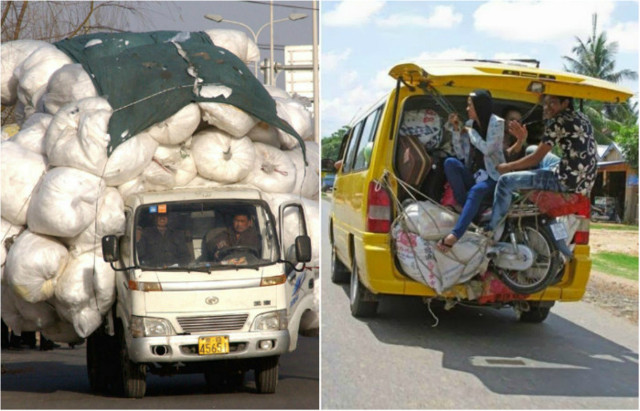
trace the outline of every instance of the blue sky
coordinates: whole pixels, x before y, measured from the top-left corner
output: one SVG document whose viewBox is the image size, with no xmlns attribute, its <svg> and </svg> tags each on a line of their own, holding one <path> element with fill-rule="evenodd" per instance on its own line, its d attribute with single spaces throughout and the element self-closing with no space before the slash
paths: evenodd
<svg viewBox="0 0 640 411">
<path fill-rule="evenodd" d="M 563 70 L 563 55 L 570 55 L 577 36 L 586 41 L 591 32 L 593 12 L 598 12 L 598 31 L 606 30 L 609 41 L 617 41 L 619 46 L 615 68 L 638 70 L 638 1 L 509 1 L 493 0 L 485 2 L 455 1 L 349 1 L 323 1 L 321 7 L 321 135 L 326 137 L 350 121 L 358 111 L 368 107 L 392 88 L 394 83 L 387 74 L 389 69 L 398 62 L 417 59 L 498 58 L 534 58 L 540 61 L 543 68 Z M 626 81 L 621 84 L 632 90 L 638 96 L 638 81 Z"/>
</svg>

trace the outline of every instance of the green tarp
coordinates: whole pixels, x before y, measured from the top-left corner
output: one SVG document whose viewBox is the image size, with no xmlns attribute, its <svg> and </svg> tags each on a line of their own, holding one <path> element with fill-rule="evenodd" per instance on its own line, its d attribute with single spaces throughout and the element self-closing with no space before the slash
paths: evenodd
<svg viewBox="0 0 640 411">
<path fill-rule="evenodd" d="M 54 44 L 83 67 L 90 75 L 99 94 L 108 100 L 113 110 L 108 129 L 111 138 L 108 148 L 109 156 L 118 145 L 154 124 L 166 119 L 191 102 L 216 102 L 230 104 L 296 137 L 299 141 L 304 154 L 305 146 L 300 137 L 289 124 L 277 116 L 275 101 L 239 58 L 227 50 L 214 45 L 207 34 L 203 32 L 158 31 L 147 33 L 97 33 L 63 40 Z M 200 94 L 203 87 L 209 85 L 227 86 L 232 92 L 227 96 L 204 97 Z"/>
</svg>

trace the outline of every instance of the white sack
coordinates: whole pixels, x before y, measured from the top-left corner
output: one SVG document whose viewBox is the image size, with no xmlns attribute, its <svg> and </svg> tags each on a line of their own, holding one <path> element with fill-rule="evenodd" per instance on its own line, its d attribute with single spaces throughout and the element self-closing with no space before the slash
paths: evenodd
<svg viewBox="0 0 640 411">
<path fill-rule="evenodd" d="M 248 37 L 246 33 L 237 30 L 221 29 L 212 29 L 205 31 L 215 45 L 226 49 L 237 56 L 241 60 L 246 63 L 258 61 L 260 58 L 260 53 L 258 47 L 254 41 Z"/>
<path fill-rule="evenodd" d="M 253 142 L 257 142 L 270 145 L 277 148 L 280 148 L 280 140 L 278 136 L 278 129 L 260 120 L 247 134 L 247 135 Z"/>
<path fill-rule="evenodd" d="M 311 113 L 305 109 L 303 105 L 292 99 L 286 100 L 275 98 L 277 112 L 278 116 L 289 124 L 298 134 L 304 140 L 313 140 L 313 122 Z M 292 149 L 299 145 L 298 140 L 292 135 L 278 129 L 278 131 L 281 147 L 288 150 Z"/>
<path fill-rule="evenodd" d="M 219 187 L 224 184 L 219 182 L 208 179 L 198 175 L 185 186 L 186 187 Z"/>
<path fill-rule="evenodd" d="M 2 105 L 6 105 L 10 106 L 15 104 L 17 99 L 18 75 L 15 74 L 15 69 L 21 65 L 34 51 L 41 47 L 54 47 L 47 42 L 35 40 L 17 40 L 15 41 L 3 42 L 0 44 L 1 56 L 0 54 L 1 72 L 0 78 L 1 86 L 1 97 Z"/>
<path fill-rule="evenodd" d="M 51 77 L 47 86 L 47 90 L 43 97 L 43 103 L 45 110 L 49 113 L 54 114 L 63 106 L 72 102 L 91 97 L 96 97 L 98 94 L 89 74 L 84 70 L 81 64 L 70 64 L 62 67 L 55 72 Z"/>
<path fill-rule="evenodd" d="M 223 103 L 203 102 L 199 103 L 202 113 L 202 119 L 208 123 L 228 133 L 234 137 L 238 138 L 246 136 L 249 131 L 258 123 L 257 119 L 238 108 L 232 105 Z"/>
<path fill-rule="evenodd" d="M 4 268 L 7 254 L 9 249 L 17 237 L 17 236 L 24 228 L 23 226 L 19 226 L 12 224 L 8 221 L 2 218 L 0 228 L 0 278 L 4 283 Z"/>
<path fill-rule="evenodd" d="M 150 136 L 160 144 L 167 145 L 176 145 L 181 143 L 188 139 L 195 131 L 199 125 L 201 120 L 201 115 L 200 108 L 197 103 L 192 103 L 187 105 L 170 117 L 165 120 L 155 124 L 142 132 Z"/>
<path fill-rule="evenodd" d="M 272 98 L 277 99 L 287 100 L 292 99 L 290 95 L 286 90 L 278 88 L 278 87 L 270 85 L 265 85 L 264 87 L 271 96 Z"/>
<path fill-rule="evenodd" d="M 46 338 L 52 341 L 60 343 L 74 344 L 83 343 L 83 338 L 79 337 L 75 331 L 73 324 L 66 321 L 57 321 L 49 326 L 41 330 L 41 334 Z"/>
<path fill-rule="evenodd" d="M 105 314 L 115 300 L 115 271 L 100 256 L 92 252 L 88 252 L 76 256 L 70 259 L 64 271 L 60 276 L 55 287 L 55 297 L 72 311 L 78 311 L 87 306 L 90 306 Z"/>
<path fill-rule="evenodd" d="M 65 246 L 53 238 L 36 234 L 26 230 L 16 239 L 7 256 L 5 270 L 5 276 L 7 283 L 11 286 L 15 293 L 28 302 L 34 303 L 45 300 L 53 296 L 55 285 L 58 277 L 66 266 L 68 258 L 68 252 Z"/>
<path fill-rule="evenodd" d="M 104 178 L 108 186 L 118 186 L 138 176 L 149 164 L 158 146 L 158 142 L 144 132 L 129 139 L 117 147 L 110 156 L 107 162 L 104 175 Z"/>
<path fill-rule="evenodd" d="M 14 73 L 18 78 L 18 99 L 28 107 L 37 107 L 46 90 L 47 85 L 52 75 L 60 68 L 65 65 L 74 63 L 64 52 L 59 50 L 54 46 L 48 44 L 37 49 L 19 66 L 15 69 Z"/>
<path fill-rule="evenodd" d="M 264 191 L 274 193 L 289 193 L 293 191 L 296 183 L 296 168 L 292 161 L 286 153 L 274 147 L 260 143 L 254 143 L 256 154 L 256 160 L 251 171 L 244 181 Z"/>
<path fill-rule="evenodd" d="M 448 253 L 441 253 L 436 246 L 436 241 L 426 240 L 412 232 L 406 231 L 396 222 L 392 227 L 392 234 L 395 252 L 404 272 L 414 280 L 430 287 L 440 294 L 457 284 L 466 282 L 475 275 L 486 271 L 489 260 L 484 258 L 487 244 L 487 240 L 484 236 L 473 233 L 466 233 L 453 247 Z"/>
<path fill-rule="evenodd" d="M 58 167 L 47 172 L 34 191 L 27 214 L 27 224 L 32 232 L 60 237 L 73 237 L 79 234 L 93 222 L 96 216 L 96 204 L 105 187 L 104 181 L 100 178 L 84 171 L 67 167 Z"/>
<path fill-rule="evenodd" d="M 26 149 L 41 155 L 45 155 L 45 136 L 48 128 L 53 118 L 51 115 L 44 113 L 36 113 L 24 122 L 20 131 L 11 138 L 11 140 Z"/>
<path fill-rule="evenodd" d="M 1 201 L 1 215 L 10 222 L 17 225 L 26 225 L 27 211 L 32 197 L 32 193 L 41 178 L 45 173 L 46 169 L 45 158 L 41 155 L 37 154 L 22 147 L 17 143 L 9 141 L 3 141 L 1 148 Z"/>
<path fill-rule="evenodd" d="M 117 187 L 119 193 L 124 200 L 133 194 L 137 194 L 145 191 L 144 177 L 141 174 L 133 179 L 126 182 L 122 184 Z"/>
<path fill-rule="evenodd" d="M 110 138 L 108 134 L 108 125 L 112 110 L 106 99 L 99 97 L 85 99 L 65 105 L 55 114 L 45 136 L 45 148 L 48 159 L 50 165 L 57 166 L 73 167 L 99 176 L 103 173 L 107 159 L 107 148 Z"/>
<path fill-rule="evenodd" d="M 193 138 L 191 146 L 191 153 L 194 159 L 199 174 L 204 177 L 222 183 L 235 183 L 245 178 L 253 167 L 255 162 L 256 156 L 254 145 L 249 138 L 235 139 L 223 132 L 209 129 L 196 134 Z"/>
<path fill-rule="evenodd" d="M 410 231 L 417 234 L 425 240 L 438 240 L 452 231 L 459 216 L 448 210 L 429 201 L 420 201 L 411 204 L 405 207 L 404 212 L 407 217 L 407 226 Z"/>
<path fill-rule="evenodd" d="M 317 160 L 317 153 L 313 159 L 314 154 L 307 152 L 306 157 L 309 165 L 305 166 L 304 158 L 300 147 L 298 147 L 288 152 L 289 155 L 296 168 L 296 183 L 292 192 L 303 196 L 304 197 L 311 199 L 317 198 L 319 193 L 319 178 Z"/>
<path fill-rule="evenodd" d="M 41 329 L 53 325 L 58 319 L 55 309 L 51 305 L 46 302 L 30 303 L 24 300 L 14 293 L 10 286 L 2 283 L 1 292 L 1 305 L 2 319 L 15 333 L 20 335 L 24 331 L 37 331 Z"/>
<path fill-rule="evenodd" d="M 125 231 L 125 220 L 123 199 L 117 189 L 111 187 L 107 187 L 98 200 L 98 209 L 96 217 L 83 232 L 77 236 L 70 238 L 62 238 L 62 240 L 68 247 L 70 253 L 74 256 L 91 251 L 95 251 L 101 256 L 101 240 L 103 236 L 110 235 L 123 235 Z"/>
<path fill-rule="evenodd" d="M 181 146 L 170 146 L 160 145 L 156 150 L 152 161 L 143 172 L 143 177 L 146 191 L 158 191 L 184 186 L 197 176 L 197 171 L 195 162 L 190 152 L 185 145 Z"/>
</svg>

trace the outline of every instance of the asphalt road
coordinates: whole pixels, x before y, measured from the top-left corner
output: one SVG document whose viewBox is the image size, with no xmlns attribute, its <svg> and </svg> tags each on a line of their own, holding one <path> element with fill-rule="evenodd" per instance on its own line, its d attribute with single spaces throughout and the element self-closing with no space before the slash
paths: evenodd
<svg viewBox="0 0 640 411">
<path fill-rule="evenodd" d="M 84 345 L 71 349 L 65 346 L 51 351 L 24 350 L 18 351 L 2 350 L 1 405 L 3 409 L 197 409 L 208 408 L 231 409 L 319 409 L 319 339 L 300 336 L 297 350 L 280 358 L 280 374 L 276 393 L 271 395 L 256 394 L 252 371 L 247 374 L 243 387 L 236 392 L 220 394 L 208 393 L 203 375 L 195 374 L 166 377 L 147 375 L 147 393 L 143 399 L 127 399 L 95 395 L 90 392 L 85 363 L 86 350 Z"/>
<path fill-rule="evenodd" d="M 334 285 L 330 279 L 330 258 L 327 223 L 329 203 L 324 201 L 322 205 L 322 224 L 323 252 L 321 281 L 322 303 L 322 408 L 397 409 L 425 408 L 430 409 L 549 409 L 578 408 L 605 409 L 638 409 L 638 326 L 623 318 L 616 317 L 590 303 L 558 303 L 543 324 L 525 324 L 517 322 L 514 311 L 457 307 L 450 311 L 434 310 L 440 324 L 433 328 L 435 321 L 420 300 L 415 298 L 383 297 L 376 318 L 364 320 L 355 319 L 349 312 L 348 285 Z"/>
</svg>

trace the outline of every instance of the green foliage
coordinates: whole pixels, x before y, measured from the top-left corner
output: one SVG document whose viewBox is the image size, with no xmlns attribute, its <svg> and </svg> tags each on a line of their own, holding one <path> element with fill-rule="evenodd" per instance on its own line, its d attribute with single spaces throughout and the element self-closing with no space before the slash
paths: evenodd
<svg viewBox="0 0 640 411">
<path fill-rule="evenodd" d="M 636 225 L 621 224 L 611 223 L 593 223 L 593 221 L 590 225 L 590 230 L 604 229 L 605 230 L 628 231 L 638 231 L 638 226 Z M 592 233 L 592 235 L 596 235 L 596 233 Z"/>
<path fill-rule="evenodd" d="M 348 132 L 349 128 L 348 126 L 342 126 L 340 129 L 332 133 L 330 137 L 324 137 L 321 143 L 322 147 L 322 151 L 321 158 L 328 158 L 334 160 L 338 160 L 339 151 L 345 134 Z"/>
<path fill-rule="evenodd" d="M 639 129 L 637 124 L 633 125 L 620 125 L 614 134 L 616 143 L 620 146 L 627 162 L 633 169 L 638 169 L 638 165 Z"/>
<path fill-rule="evenodd" d="M 633 256 L 626 254 L 610 252 L 600 252 L 591 255 L 592 261 L 592 266 L 594 270 L 617 276 L 638 281 L 638 256 Z"/>
</svg>

